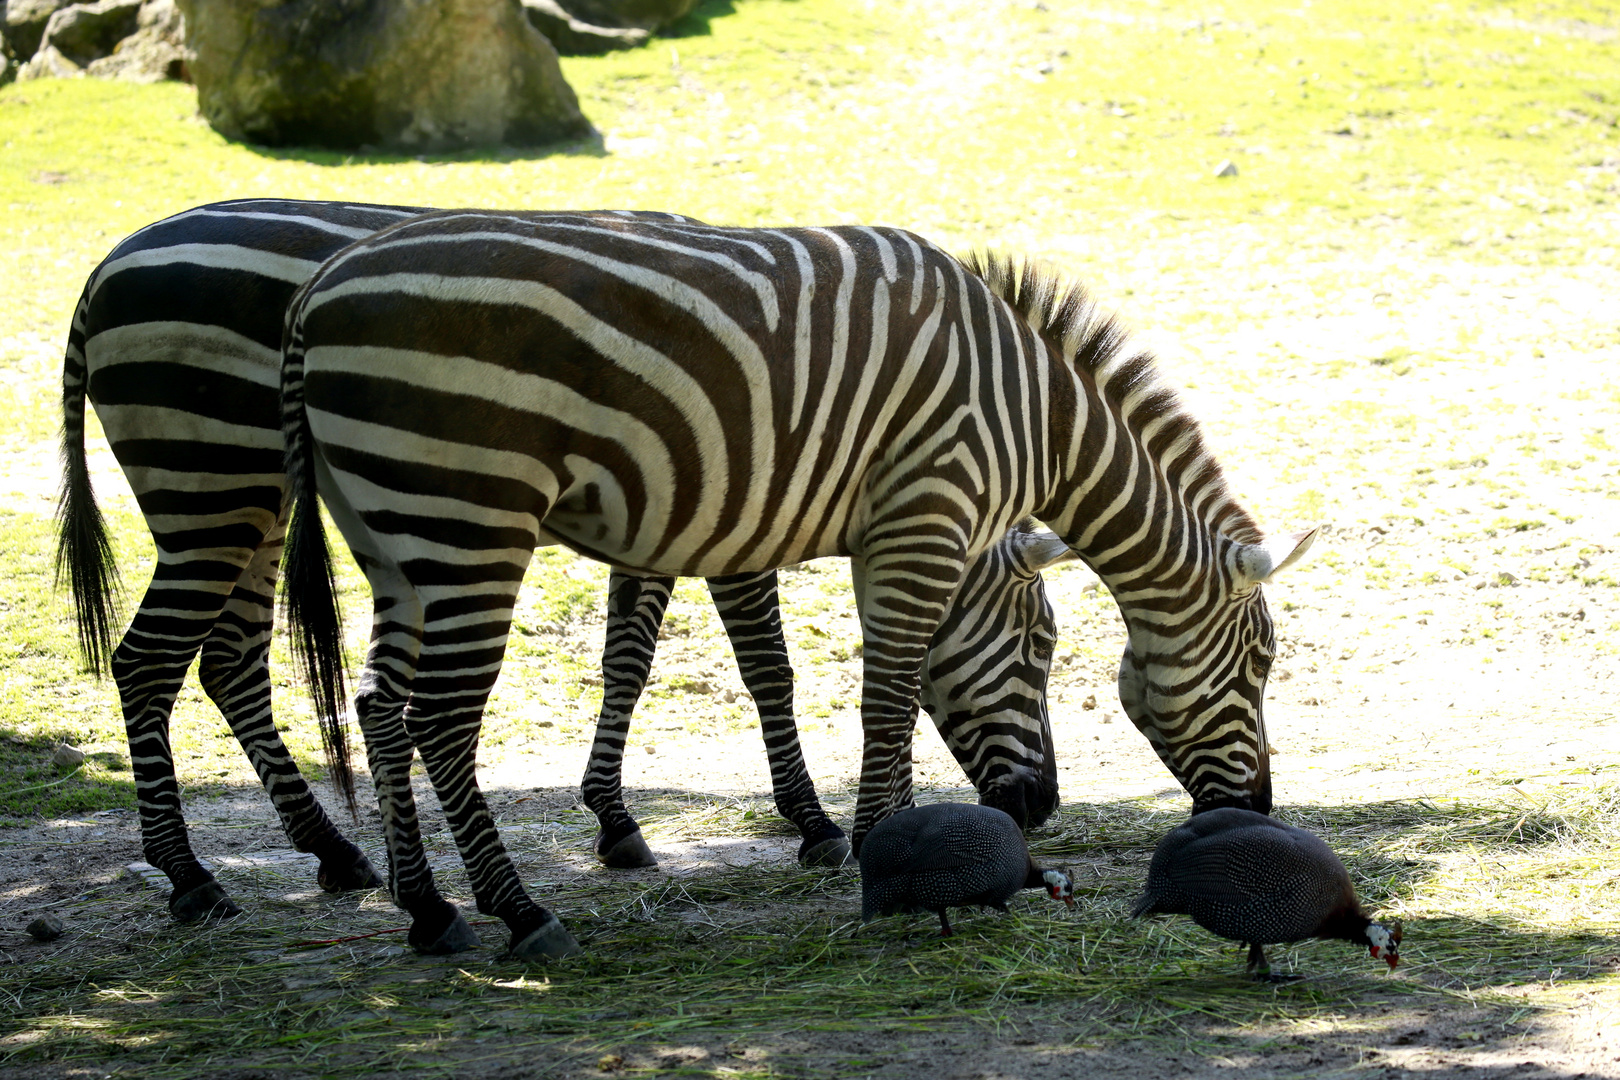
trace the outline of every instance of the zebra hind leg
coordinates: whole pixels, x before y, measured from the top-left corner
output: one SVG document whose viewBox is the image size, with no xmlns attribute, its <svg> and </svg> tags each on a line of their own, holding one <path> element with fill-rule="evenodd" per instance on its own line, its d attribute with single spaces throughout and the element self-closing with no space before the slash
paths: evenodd
<svg viewBox="0 0 1620 1080">
<path fill-rule="evenodd" d="M 623 757 L 633 711 L 647 681 L 660 627 L 674 587 L 674 578 L 633 576 L 615 571 L 611 574 L 602 669 L 603 701 L 587 769 L 581 787 L 583 801 L 599 820 L 594 853 L 610 869 L 656 868 L 658 862 L 643 837 L 639 826 L 624 804 L 622 794 Z"/>
<path fill-rule="evenodd" d="M 851 860 L 850 846 L 844 833 L 825 812 L 806 769 L 793 712 L 793 674 L 782 630 L 777 574 L 776 570 L 707 579 L 708 588 L 730 639 L 741 677 L 758 710 L 771 774 L 775 803 L 780 814 L 798 828 L 802 838 L 798 859 L 805 866 L 839 866 Z"/>
<path fill-rule="evenodd" d="M 189 923 L 212 917 L 231 917 L 241 911 L 193 852 L 184 820 L 169 733 L 172 708 L 192 659 L 211 630 L 216 612 L 195 610 L 200 606 L 189 585 L 186 564 L 160 564 L 141 605 L 110 661 L 124 715 L 142 831 L 142 849 L 147 862 L 165 874 L 173 886 L 168 902 L 170 913 L 178 922 Z"/>
<path fill-rule="evenodd" d="M 252 763 L 295 849 L 315 854 L 319 858 L 318 882 L 327 893 L 380 887 L 384 882 L 366 855 L 337 829 L 307 784 L 283 742 L 272 715 L 268 652 L 271 633 L 275 576 L 281 549 L 280 527 L 258 549 L 202 647 L 198 673 L 204 690 L 218 707 Z"/>
<path fill-rule="evenodd" d="M 502 919 L 510 930 L 509 955 L 518 960 L 543 960 L 576 955 L 582 951 L 560 920 L 528 895 L 503 844 L 476 778 L 476 750 L 483 710 L 493 687 L 510 628 L 510 601 L 503 610 L 490 610 L 488 620 L 474 627 L 459 623 L 444 631 L 433 624 L 445 621 L 430 605 L 411 699 L 405 711 L 405 726 L 423 760 L 470 879 L 479 911 Z M 479 641 L 479 667 L 469 669 L 468 638 Z M 443 606 L 464 612 L 472 601 L 466 596 L 453 596 Z M 495 595 L 468 590 L 472 598 L 490 604 Z"/>
</svg>

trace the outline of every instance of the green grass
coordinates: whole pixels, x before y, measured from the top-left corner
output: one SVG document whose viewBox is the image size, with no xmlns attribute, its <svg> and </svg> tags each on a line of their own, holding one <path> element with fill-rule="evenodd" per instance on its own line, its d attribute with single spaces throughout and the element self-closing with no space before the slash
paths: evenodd
<svg viewBox="0 0 1620 1080">
<path fill-rule="evenodd" d="M 117 930 L 63 958 L 10 969 L 28 1016 L 8 1023 L 12 1063 L 46 1059 L 150 1076 L 191 1075 L 209 1063 L 246 1062 L 279 1072 L 317 1063 L 322 1076 L 350 1076 L 397 1064 L 436 1074 L 534 1051 L 552 1063 L 716 1039 L 767 1046 L 784 1033 L 880 1032 L 889 1040 L 965 1024 L 1061 1026 L 1061 1043 L 1097 1046 L 1132 1040 L 1208 1054 L 1299 1039 L 1351 1009 L 1373 1026 L 1385 1012 L 1465 1001 L 1487 1046 L 1533 1035 L 1557 995 L 1527 999 L 1520 990 L 1545 991 L 1548 971 L 1578 987 L 1611 980 L 1618 926 L 1595 927 L 1524 879 L 1505 910 L 1474 867 L 1537 857 L 1587 866 L 1590 886 L 1615 854 L 1617 792 L 1611 788 L 1528 811 L 1508 804 L 1409 802 L 1284 809 L 1286 814 L 1331 838 L 1370 903 L 1405 921 L 1402 968 L 1393 976 L 1359 950 L 1323 941 L 1271 949 L 1274 969 L 1310 975 L 1294 984 L 1258 985 L 1243 979 L 1239 952 L 1181 919 L 1125 920 L 1152 846 L 1181 811 L 1149 800 L 1070 805 L 1034 845 L 1037 856 L 1076 869 L 1079 905 L 1073 917 L 1035 892 L 1016 902 L 1011 918 L 962 913 L 956 938 L 940 941 L 933 917 L 885 919 L 862 928 L 854 918 L 855 879 L 848 874 L 765 867 L 648 882 L 626 881 L 606 872 L 545 876 L 531 885 L 544 902 L 565 911 L 588 956 L 526 972 L 483 951 L 445 959 L 410 959 L 384 937 L 328 945 L 308 944 L 396 926 L 398 918 L 377 895 L 312 904 L 255 896 L 251 912 L 221 926 L 173 935 L 143 889 L 114 885 L 95 890 L 66 913 L 125 910 Z M 643 808 L 650 831 L 719 825 L 748 836 L 757 805 L 689 802 Z M 543 834 L 512 832 L 520 859 L 542 860 L 546 843 L 588 841 L 590 816 L 578 811 L 551 816 Z M 759 1074 L 775 1076 L 793 1060 L 785 1051 Z"/>
</svg>

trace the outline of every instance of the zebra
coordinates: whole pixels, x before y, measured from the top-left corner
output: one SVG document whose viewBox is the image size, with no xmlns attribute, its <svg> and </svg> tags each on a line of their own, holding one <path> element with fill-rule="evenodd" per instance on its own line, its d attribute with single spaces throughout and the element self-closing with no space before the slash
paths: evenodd
<svg viewBox="0 0 1620 1080">
<path fill-rule="evenodd" d="M 285 523 L 277 386 L 282 316 L 291 292 L 342 246 L 423 212 L 413 207 L 255 199 L 195 207 L 141 230 L 117 245 L 90 276 L 76 309 L 63 364 L 63 479 L 57 563 L 72 583 L 81 650 L 91 670 L 113 669 L 127 726 L 146 859 L 171 879 L 170 911 L 183 922 L 240 910 L 191 851 L 167 733 L 170 713 L 190 663 L 201 653 L 200 680 L 247 753 L 294 847 L 319 855 L 318 881 L 329 891 L 374 887 L 382 878 L 329 818 L 290 756 L 273 721 L 267 657 L 275 584 Z M 743 678 L 758 703 L 779 808 L 802 832 L 801 862 L 837 863 L 848 853 L 842 832 L 823 811 L 799 751 L 791 704 L 791 681 L 772 572 L 712 580 L 716 604 L 738 651 Z M 604 703 L 583 794 L 600 821 L 597 851 L 609 865 L 642 865 L 653 859 L 618 793 L 623 744 L 668 597 L 668 579 L 646 581 L 616 574 L 612 579 L 604 661 Z M 1021 735 L 1003 739 L 994 723 L 972 720 L 991 706 L 961 701 L 942 732 L 987 802 L 1036 824 L 1057 805 L 1049 729 L 1044 720 L 1044 671 L 1031 671 L 1043 693 L 1014 706 L 1026 720 Z M 113 644 L 116 566 L 90 482 L 84 440 L 86 395 L 93 400 L 160 552 L 155 576 L 116 651 Z M 1010 571 L 1000 580 L 1011 612 L 1033 584 Z M 657 596 L 663 601 L 634 617 L 618 612 L 632 595 Z M 1050 611 L 1036 613 L 1032 633 L 1050 635 Z M 1007 554 L 1031 548 L 1029 539 L 1010 538 Z M 1024 633 L 1005 620 L 991 632 Z"/>
<path fill-rule="evenodd" d="M 1314 533 L 1268 539 L 1230 493 L 1196 422 L 1082 290 L 1004 258 L 956 259 L 907 231 L 864 227 L 745 229 L 637 221 L 533 222 L 489 212 L 444 211 L 404 223 L 336 254 L 293 298 L 284 335 L 283 420 L 293 512 L 284 564 L 286 608 L 324 725 L 335 726 L 343 697 L 337 619 L 317 490 L 371 584 L 373 644 L 354 700 L 388 836 L 393 898 L 412 915 L 412 940 L 433 952 L 467 947 L 472 931 L 435 888 L 415 827 L 406 766 L 417 749 L 446 810 L 481 913 L 504 920 L 515 958 L 569 956 L 580 948 L 558 918 L 525 893 L 476 784 L 474 754 L 483 708 L 502 664 L 515 589 L 543 530 L 584 554 L 637 574 L 702 576 L 756 571 L 821 556 L 848 555 L 864 640 L 863 761 L 851 842 L 856 850 L 872 824 L 911 802 L 910 739 L 927 651 L 977 556 L 1027 516 L 1043 522 L 1109 586 L 1129 629 L 1118 681 L 1122 705 L 1202 810 L 1230 804 L 1268 812 L 1271 783 L 1261 705 L 1275 635 L 1259 586 L 1303 554 Z"/>
<path fill-rule="evenodd" d="M 1046 687 L 1057 637 L 1055 615 L 1044 589 L 1042 569 L 1073 557 L 1061 539 L 1024 521 L 971 563 L 960 594 L 931 643 L 923 673 L 922 705 L 932 717 L 946 745 L 980 793 L 980 802 L 1008 813 L 1022 827 L 1040 826 L 1057 809 L 1059 789 Z M 636 577 L 615 570 L 609 584 L 610 631 L 603 661 L 603 704 L 582 790 L 586 806 L 598 816 L 597 855 L 610 867 L 641 867 L 657 865 L 620 795 L 623 754 L 632 712 L 647 679 L 658 630 L 673 589 L 673 577 Z M 759 710 L 778 813 L 798 823 L 808 803 L 821 812 L 798 746 L 792 703 L 793 675 L 782 636 L 776 571 L 707 579 L 747 687 Z M 830 844 L 839 860 L 849 851 L 840 829 L 830 840 L 802 825 L 801 863 L 832 862 L 835 856 L 818 857 Z"/>
</svg>

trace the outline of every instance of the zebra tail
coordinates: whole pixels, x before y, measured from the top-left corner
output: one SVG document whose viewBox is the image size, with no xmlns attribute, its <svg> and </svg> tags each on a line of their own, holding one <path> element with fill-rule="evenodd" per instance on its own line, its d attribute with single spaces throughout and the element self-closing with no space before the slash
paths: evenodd
<svg viewBox="0 0 1620 1080">
<path fill-rule="evenodd" d="M 121 582 L 104 516 L 96 502 L 85 449 L 87 386 L 85 339 L 89 284 L 78 302 L 68 338 L 63 370 L 61 452 L 63 475 L 56 516 L 58 540 L 55 564 L 55 583 L 59 587 L 65 571 L 69 580 L 75 608 L 79 649 L 85 666 L 96 675 L 108 673 Z"/>
<path fill-rule="evenodd" d="M 298 324 L 288 322 L 282 378 L 282 419 L 285 448 L 285 467 L 292 510 L 282 568 L 284 606 L 292 639 L 295 666 L 311 688 L 329 771 L 355 818 L 358 814 L 344 706 L 347 700 L 342 642 L 342 619 L 336 597 L 334 572 L 316 491 L 315 461 L 303 396 L 304 353 Z M 288 318 L 300 307 L 295 296 Z"/>
</svg>

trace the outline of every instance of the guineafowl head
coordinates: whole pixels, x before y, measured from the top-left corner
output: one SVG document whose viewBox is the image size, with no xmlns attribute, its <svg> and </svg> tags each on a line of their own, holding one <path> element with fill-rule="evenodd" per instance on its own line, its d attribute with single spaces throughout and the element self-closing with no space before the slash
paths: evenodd
<svg viewBox="0 0 1620 1080">
<path fill-rule="evenodd" d="M 1397 967 L 1399 960 L 1398 948 L 1402 938 L 1402 929 L 1399 923 L 1386 927 L 1376 922 L 1369 922 L 1364 932 L 1373 958 L 1384 960 L 1392 970 Z"/>
<path fill-rule="evenodd" d="M 1069 874 L 1061 870 L 1047 869 L 1042 872 L 1042 879 L 1049 894 L 1053 899 L 1062 901 L 1070 910 L 1075 907 L 1072 878 Z"/>
</svg>

